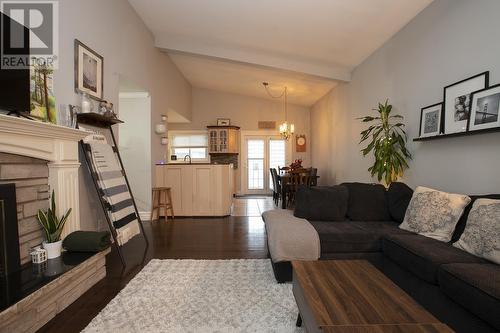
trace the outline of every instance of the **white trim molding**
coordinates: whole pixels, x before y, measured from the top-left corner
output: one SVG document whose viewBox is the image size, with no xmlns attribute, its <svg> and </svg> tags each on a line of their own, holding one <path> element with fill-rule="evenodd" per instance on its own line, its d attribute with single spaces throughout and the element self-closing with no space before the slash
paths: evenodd
<svg viewBox="0 0 500 333">
<path fill-rule="evenodd" d="M 139 211 L 139 216 L 142 222 L 149 221 L 150 221 L 151 217 L 151 211 Z"/>
<path fill-rule="evenodd" d="M 15 154 L 36 158 L 48 161 L 50 189 L 55 191 L 56 195 L 57 214 L 61 214 L 71 207 L 72 211 L 62 233 L 62 237 L 74 231 L 80 230 L 79 193 L 78 170 L 80 165 L 78 155 L 78 142 L 89 134 L 84 131 L 31 120 L 13 117 L 0 114 L 0 152 Z"/>
</svg>

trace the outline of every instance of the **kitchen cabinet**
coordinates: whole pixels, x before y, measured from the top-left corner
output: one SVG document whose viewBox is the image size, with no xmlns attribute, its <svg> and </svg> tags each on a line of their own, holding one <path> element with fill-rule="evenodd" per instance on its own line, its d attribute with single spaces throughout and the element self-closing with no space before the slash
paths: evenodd
<svg viewBox="0 0 500 333">
<path fill-rule="evenodd" d="M 239 127 L 235 126 L 208 126 L 209 150 L 209 154 L 239 154 Z"/>
<path fill-rule="evenodd" d="M 230 215 L 233 195 L 234 191 L 234 171 L 232 165 L 192 164 L 166 164 L 166 165 L 156 165 L 156 177 L 155 186 L 170 187 L 171 191 L 175 216 L 223 216 Z"/>
</svg>

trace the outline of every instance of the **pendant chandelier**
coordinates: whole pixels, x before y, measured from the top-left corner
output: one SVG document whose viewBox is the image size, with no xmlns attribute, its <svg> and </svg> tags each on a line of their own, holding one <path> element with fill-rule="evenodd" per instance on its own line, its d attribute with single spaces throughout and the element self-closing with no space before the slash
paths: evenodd
<svg viewBox="0 0 500 333">
<path fill-rule="evenodd" d="M 269 83 L 265 82 L 263 82 L 263 84 L 268 95 L 273 98 L 277 98 L 281 99 L 283 96 L 284 104 L 285 121 L 279 126 L 279 131 L 280 135 L 283 139 L 288 140 L 291 138 L 294 133 L 294 125 L 293 123 L 289 124 L 288 122 L 287 105 L 287 88 L 285 85 L 283 92 L 280 94 L 276 96 L 272 94 L 269 90 Z"/>
</svg>

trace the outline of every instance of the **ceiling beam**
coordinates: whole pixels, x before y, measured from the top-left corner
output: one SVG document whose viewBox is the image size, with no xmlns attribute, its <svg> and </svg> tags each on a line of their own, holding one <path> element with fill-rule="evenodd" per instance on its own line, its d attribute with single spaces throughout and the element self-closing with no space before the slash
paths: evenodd
<svg viewBox="0 0 500 333">
<path fill-rule="evenodd" d="M 295 72 L 302 73 L 332 80 L 348 82 L 351 80 L 351 74 L 352 68 L 303 59 L 295 59 L 290 56 L 278 55 L 240 48 L 229 47 L 221 45 L 209 44 L 205 42 L 178 38 L 164 34 L 155 34 L 161 36 L 155 38 L 155 46 L 166 51 L 171 51 L 211 57 L 238 62 Z"/>
</svg>

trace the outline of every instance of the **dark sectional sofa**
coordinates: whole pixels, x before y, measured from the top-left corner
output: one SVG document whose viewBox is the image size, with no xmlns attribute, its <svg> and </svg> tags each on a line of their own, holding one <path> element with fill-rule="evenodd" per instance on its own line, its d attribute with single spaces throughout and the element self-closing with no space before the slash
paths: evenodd
<svg viewBox="0 0 500 333">
<path fill-rule="evenodd" d="M 339 187 L 309 189 L 305 188 L 299 190 L 297 194 L 295 215 L 299 217 L 318 217 L 318 210 L 326 211 L 322 215 L 334 220 L 324 221 L 308 220 L 318 232 L 321 246 L 321 259 L 367 259 L 429 311 L 457 332 L 500 332 L 500 265 L 484 260 L 454 247 L 450 244 L 459 239 L 464 229 L 472 203 L 479 197 L 484 197 L 500 199 L 500 195 L 475 196 L 458 223 L 451 242 L 445 243 L 400 229 L 399 228 L 412 195 L 412 190 L 403 183 L 393 183 L 387 191 L 382 185 L 355 183 L 346 183 Z M 277 282 L 291 281 L 292 270 L 289 262 L 272 263 Z M 331 201 L 345 200 L 341 198 L 346 198 L 345 204 Z M 323 200 L 318 200 L 318 196 L 323 196 Z"/>
</svg>

